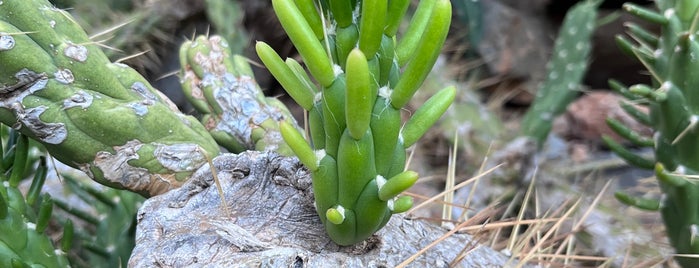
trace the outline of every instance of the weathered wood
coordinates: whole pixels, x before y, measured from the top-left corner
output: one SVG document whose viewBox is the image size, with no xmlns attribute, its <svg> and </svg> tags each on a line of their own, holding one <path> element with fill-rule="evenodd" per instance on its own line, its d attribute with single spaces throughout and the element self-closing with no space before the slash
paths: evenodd
<svg viewBox="0 0 699 268">
<path fill-rule="evenodd" d="M 363 267 L 394 267 L 445 234 L 448 230 L 422 221 L 408 219 L 402 216 L 394 216 L 387 226 L 365 242 L 349 247 L 336 246 L 327 236 L 314 208 L 310 175 L 295 158 L 289 158 L 266 152 L 246 152 L 239 155 L 225 154 L 214 159 L 214 163 L 229 209 L 224 209 L 209 166 L 204 166 L 182 187 L 147 200 L 139 211 L 136 238 L 136 246 L 129 262 L 129 267 Z M 501 267 L 508 261 L 507 257 L 487 247 L 478 246 L 468 234 L 453 234 L 411 263 L 409 267 L 448 267 L 464 248 L 474 247 L 456 267 Z"/>
</svg>

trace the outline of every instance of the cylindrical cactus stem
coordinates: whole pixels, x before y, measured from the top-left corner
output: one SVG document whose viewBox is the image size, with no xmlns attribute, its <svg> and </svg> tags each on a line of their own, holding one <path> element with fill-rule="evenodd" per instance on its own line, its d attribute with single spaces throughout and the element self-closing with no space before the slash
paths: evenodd
<svg viewBox="0 0 699 268">
<path fill-rule="evenodd" d="M 569 10 L 557 37 L 552 55 L 547 66 L 548 75 L 542 85 L 537 90 L 535 99 L 522 121 L 522 130 L 523 135 L 533 138 L 541 148 L 551 129 L 554 118 L 564 112 L 569 103 L 573 101 L 580 91 L 580 83 L 587 69 L 589 53 L 591 48 L 591 39 L 597 17 L 597 8 L 601 1 L 597 0 L 588 0 L 579 3 Z"/>
<path fill-rule="evenodd" d="M 265 97 L 255 80 L 253 79 L 249 64 L 239 57 L 231 57 L 227 42 L 220 37 L 214 36 L 199 36 L 190 42 L 186 42 L 181 46 L 180 59 L 182 63 L 182 76 L 185 87 L 193 89 L 185 92 L 185 96 L 196 106 L 205 106 L 205 109 L 197 108 L 203 115 L 201 121 L 218 143 L 230 151 L 236 153 L 246 150 L 271 150 L 283 153 L 290 153 L 291 151 L 281 137 L 277 125 L 280 120 L 289 120 L 296 123 L 287 108 L 277 100 Z M 290 77 L 284 81 L 290 80 L 301 83 L 282 60 L 272 51 L 278 60 L 277 66 L 287 72 Z M 293 85 L 308 93 L 299 97 L 299 102 L 305 103 L 302 99 L 307 99 L 310 106 L 312 96 L 311 89 L 302 85 Z M 260 44 L 263 48 L 272 49 Z"/>
<path fill-rule="evenodd" d="M 629 107 L 625 108 L 637 120 L 653 128 L 654 134 L 652 143 L 655 151 L 655 160 L 634 161 L 640 159 L 618 144 L 611 143 L 611 148 L 630 163 L 655 168 L 655 173 L 664 194 L 660 201 L 640 199 L 624 194 L 616 194 L 622 202 L 644 209 L 655 209 L 660 210 L 670 242 L 678 255 L 675 259 L 682 267 L 699 267 L 699 259 L 684 256 L 699 254 L 699 186 L 692 182 L 691 178 L 699 175 L 699 162 L 696 154 L 699 149 L 699 94 L 695 91 L 699 85 L 696 71 L 699 65 L 695 59 L 699 49 L 696 30 L 696 13 L 699 2 L 695 0 L 682 0 L 676 1 L 656 0 L 657 11 L 627 3 L 623 6 L 627 11 L 647 21 L 660 25 L 661 29 L 660 37 L 656 38 L 639 28 L 629 27 L 630 35 L 636 36 L 636 40 L 642 44 L 636 45 L 627 40 L 620 43 L 626 51 L 631 51 L 647 67 L 652 76 L 651 85 L 634 85 L 627 90 L 617 85 L 612 85 L 633 101 L 644 99 L 651 111 L 647 115 Z M 628 129 L 619 126 L 613 129 L 632 141 L 638 138 L 633 135 L 629 136 Z"/>
<path fill-rule="evenodd" d="M 0 48 L 0 61 L 3 65 L 0 75 L 0 122 L 15 127 L 28 136 L 44 144 L 51 154 L 59 161 L 86 172 L 96 181 L 113 187 L 129 189 L 147 196 L 159 194 L 178 186 L 195 170 L 206 162 L 206 158 L 219 154 L 219 147 L 200 123 L 176 110 L 169 100 L 149 85 L 143 77 L 124 65 L 110 62 L 100 49 L 72 19 L 65 11 L 53 7 L 45 0 L 5 1 L 0 8 L 0 39 L 12 42 Z"/>
<path fill-rule="evenodd" d="M 304 140 L 301 134 L 288 123 L 280 123 L 284 138 L 302 162 L 312 171 L 316 208 L 330 238 L 339 245 L 349 245 L 361 242 L 384 226 L 393 214 L 407 211 L 412 205 L 412 198 L 398 196 L 418 180 L 415 172 L 404 172 L 406 156 L 405 146 L 413 144 L 445 111 L 454 98 L 456 90 L 452 87 L 438 93 L 414 113 L 404 128 L 404 137 L 401 137 L 401 110 L 421 84 L 437 58 L 450 24 L 451 6 L 448 0 L 422 1 L 411 27 L 415 32 L 410 32 L 400 48 L 408 65 L 402 74 L 396 45 L 398 24 L 410 1 L 358 1 L 342 0 L 325 2 L 326 18 L 334 20 L 325 31 L 330 34 L 327 41 L 337 76 L 328 84 L 329 76 L 324 70 L 327 57 L 321 49 L 308 49 L 316 46 L 318 42 L 306 25 L 290 18 L 313 17 L 308 14 L 298 14 L 291 0 L 274 0 L 277 14 L 284 25 L 299 27 L 285 28 L 302 55 L 311 74 L 320 84 L 320 90 L 311 89 L 306 74 L 294 60 L 287 60 L 286 64 L 267 46 L 258 43 L 257 50 L 264 63 L 289 94 L 309 113 L 310 133 L 312 144 Z M 304 8 L 299 12 L 309 12 L 310 8 Z M 279 7 L 290 7 L 286 11 Z"/>
</svg>

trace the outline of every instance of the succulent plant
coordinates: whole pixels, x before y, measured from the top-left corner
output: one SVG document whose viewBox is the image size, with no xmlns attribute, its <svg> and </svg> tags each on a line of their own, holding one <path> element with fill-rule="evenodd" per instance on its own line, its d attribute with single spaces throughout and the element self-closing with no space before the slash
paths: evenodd
<svg viewBox="0 0 699 268">
<path fill-rule="evenodd" d="M 135 245 L 136 215 L 138 209 L 144 198 L 138 194 L 124 190 L 113 189 L 96 185 L 83 176 L 79 177 L 77 173 L 62 172 L 61 177 L 63 178 L 62 189 L 53 191 L 59 191 L 61 196 L 55 195 L 54 202 L 58 208 L 67 213 L 57 214 L 54 218 L 59 221 L 72 221 L 77 228 L 74 230 L 73 246 L 68 255 L 71 264 L 75 267 L 120 267 L 127 262 Z"/>
<path fill-rule="evenodd" d="M 291 122 L 283 121 L 280 125 L 282 136 L 304 165 L 312 172 L 316 209 L 330 238 L 339 245 L 350 245 L 364 240 L 383 227 L 394 213 L 404 212 L 412 206 L 411 197 L 398 195 L 414 184 L 418 177 L 417 173 L 405 170 L 405 148 L 414 144 L 445 111 L 455 97 L 455 87 L 448 87 L 438 92 L 419 108 L 404 125 L 401 121 L 401 111 L 418 89 L 436 61 L 446 37 L 451 20 L 451 5 L 449 0 L 425 1 L 420 2 L 405 34 L 400 39 L 395 35 L 408 7 L 410 0 L 388 1 L 352 1 L 272 0 L 273 8 L 282 25 L 300 54 L 310 74 L 319 85 L 314 84 L 304 69 L 293 59 L 284 60 L 267 44 L 258 41 L 256 48 L 261 60 L 292 98 L 308 112 L 310 144 Z"/>
<path fill-rule="evenodd" d="M 295 120 L 286 107 L 278 100 L 264 95 L 254 79 L 253 74 L 247 59 L 237 55 L 231 56 L 227 42 L 219 36 L 200 36 L 181 45 L 180 58 L 182 66 L 181 75 L 183 90 L 188 100 L 202 116 L 201 122 L 218 143 L 226 148 L 231 152 L 237 153 L 247 150 L 272 150 L 285 155 L 292 155 L 291 151 L 283 140 L 278 127 L 278 121 L 287 120 L 295 124 Z"/>
<path fill-rule="evenodd" d="M 243 26 L 243 21 L 245 11 L 239 1 L 233 0 L 205 0 L 207 18 L 215 30 L 216 34 L 222 37 L 228 42 L 229 50 L 233 55 L 242 53 L 249 44 L 249 38 L 248 34 Z"/>
<path fill-rule="evenodd" d="M 647 159 L 633 153 L 612 139 L 604 139 L 607 143 L 619 156 L 640 167 L 654 170 L 663 194 L 660 200 L 637 198 L 621 192 L 615 195 L 623 202 L 644 209 L 659 210 L 666 226 L 666 231 L 670 241 L 678 254 L 699 254 L 699 185 L 694 181 L 699 173 L 699 162 L 696 155 L 699 150 L 699 132 L 697 128 L 699 100 L 699 80 L 697 75 L 699 46 L 697 39 L 697 27 L 699 23 L 699 0 L 679 0 L 675 1 L 659 0 L 655 2 L 657 10 L 653 10 L 628 3 L 623 6 L 625 10 L 642 19 L 660 26 L 661 32 L 656 35 L 634 24 L 629 24 L 628 33 L 635 42 L 621 36 L 617 36 L 617 42 L 624 51 L 634 56 L 647 67 L 652 79 L 649 85 L 640 84 L 626 87 L 617 82 L 610 83 L 611 87 L 616 89 L 635 103 L 647 103 L 649 110 L 648 115 L 629 105 L 623 105 L 624 109 L 639 121 L 648 125 L 654 130 L 654 135 L 651 139 L 634 132 L 615 120 L 608 119 L 609 125 L 620 135 L 640 147 L 653 147 L 655 154 L 654 159 Z M 678 256 L 674 258 L 684 267 L 699 267 L 699 258 Z"/>
<path fill-rule="evenodd" d="M 0 5 L 0 60 L 3 64 L 0 74 L 0 122 L 13 127 L 31 138 L 41 142 L 56 159 L 89 174 L 96 181 L 115 188 L 125 188 L 147 196 L 159 194 L 179 185 L 195 170 L 220 152 L 218 146 L 203 126 L 195 118 L 181 114 L 168 99 L 151 87 L 147 81 L 134 70 L 122 64 L 111 63 L 100 49 L 98 44 L 90 40 L 84 32 L 65 11 L 52 7 L 46 0 L 6 1 Z"/>
<path fill-rule="evenodd" d="M 47 170 L 45 158 L 41 158 L 40 161 L 29 161 L 29 141 L 27 137 L 14 131 L 8 132 L 6 127 L 0 127 L 0 136 L 6 143 L 1 150 L 2 154 L 2 166 L 0 172 L 0 243 L 0 267 L 69 267 L 66 253 L 71 246 L 72 236 L 72 226 L 69 221 L 65 226 L 61 246 L 56 248 L 46 233 L 53 207 L 53 202 L 49 195 L 41 195 L 41 189 L 46 178 Z M 33 181 L 28 191 L 24 195 L 17 187 L 27 171 L 33 171 Z"/>
<path fill-rule="evenodd" d="M 591 36 L 596 27 L 597 11 L 600 0 L 587 0 L 578 3 L 569 10 L 559 31 L 551 58 L 547 65 L 547 77 L 536 93 L 534 101 L 522 120 L 522 135 L 532 137 L 541 147 L 545 141 L 552 127 L 553 119 L 564 112 L 566 108 L 580 92 L 580 85 L 588 65 L 588 59 L 591 48 Z"/>
</svg>

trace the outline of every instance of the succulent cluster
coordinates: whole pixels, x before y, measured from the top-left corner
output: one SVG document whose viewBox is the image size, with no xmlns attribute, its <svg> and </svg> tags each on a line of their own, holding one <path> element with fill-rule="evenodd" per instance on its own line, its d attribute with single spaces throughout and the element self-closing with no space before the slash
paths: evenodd
<svg viewBox="0 0 699 268">
<path fill-rule="evenodd" d="M 455 97 L 455 89 L 451 87 L 441 90 L 415 111 L 404 125 L 401 120 L 401 111 L 422 83 L 436 61 L 446 37 L 451 21 L 451 5 L 449 0 L 420 1 L 406 32 L 400 39 L 395 34 L 410 4 L 409 0 L 390 1 L 376 0 L 354 1 L 350 0 L 317 1 L 307 0 L 272 0 L 273 7 L 282 25 L 300 54 L 311 76 L 293 59 L 282 60 L 270 46 L 260 41 L 256 47 L 259 56 L 265 65 L 294 100 L 308 112 L 310 143 L 288 121 L 280 124 L 283 137 L 305 166 L 312 172 L 317 211 L 331 239 L 340 245 L 349 245 L 362 241 L 384 226 L 393 214 L 404 212 L 413 205 L 409 196 L 397 196 L 417 181 L 417 173 L 405 170 L 406 148 L 414 144 L 445 111 Z M 312 82 L 311 75 L 318 84 Z"/>
<path fill-rule="evenodd" d="M 699 1 L 693 0 L 656 0 L 657 11 L 626 3 L 624 7 L 626 11 L 642 19 L 660 26 L 661 32 L 656 35 L 634 24 L 628 24 L 628 33 L 635 43 L 622 36 L 617 37 L 618 44 L 626 52 L 634 56 L 646 66 L 653 80 L 649 85 L 640 84 L 626 87 L 614 81 L 610 85 L 633 102 L 647 104 L 649 112 L 645 113 L 628 104 L 621 104 L 623 108 L 640 122 L 653 128 L 655 134 L 651 139 L 634 132 L 617 121 L 609 119 L 608 123 L 617 133 L 638 146 L 655 148 L 655 159 L 647 159 L 633 153 L 611 139 L 605 139 L 608 145 L 629 162 L 641 167 L 655 170 L 656 177 L 664 194 L 661 200 L 644 199 L 630 196 L 624 193 L 617 193 L 617 197 L 623 202 L 645 209 L 659 210 L 665 223 L 669 239 L 678 254 L 699 254 L 699 186 L 695 180 L 699 172 L 699 163 L 697 155 L 699 148 L 699 90 L 699 77 L 696 73 L 699 67 L 699 43 L 697 39 L 697 31 L 699 24 Z M 699 258 L 679 256 L 675 259 L 684 267 L 699 267 Z"/>
<path fill-rule="evenodd" d="M 122 64 L 109 62 L 97 43 L 90 41 L 85 33 L 65 11 L 53 7 L 45 0 L 26 1 L 2 1 L 0 7 L 0 60 L 3 64 L 0 74 L 0 122 L 15 128 L 24 134 L 44 144 L 53 157 L 62 162 L 84 171 L 97 181 L 109 186 L 128 189 L 146 195 L 156 195 L 178 186 L 195 170 L 220 151 L 218 146 L 202 125 L 195 118 L 181 114 L 170 101 L 156 90 L 137 72 Z"/>
<path fill-rule="evenodd" d="M 41 195 L 41 189 L 46 179 L 47 169 L 45 158 L 30 157 L 30 143 L 27 137 L 5 127 L 0 127 L 1 160 L 0 167 L 0 217 L 0 267 L 68 267 L 68 261 L 66 253 L 71 246 L 73 228 L 70 220 L 65 224 L 60 248 L 55 248 L 52 241 L 46 234 L 53 208 L 53 202 L 49 195 Z M 26 194 L 21 193 L 18 185 L 28 172 L 33 178 L 32 184 Z"/>
</svg>

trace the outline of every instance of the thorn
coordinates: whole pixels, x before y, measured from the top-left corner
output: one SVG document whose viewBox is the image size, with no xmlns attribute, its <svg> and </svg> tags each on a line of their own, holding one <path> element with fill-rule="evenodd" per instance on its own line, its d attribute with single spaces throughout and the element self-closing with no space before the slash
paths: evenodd
<svg viewBox="0 0 699 268">
<path fill-rule="evenodd" d="M 110 33 L 114 32 L 123 27 L 135 21 L 135 19 L 131 19 L 124 22 L 111 27 L 94 34 L 93 35 L 88 37 L 91 40 L 95 39 L 97 37 Z"/>
<path fill-rule="evenodd" d="M 115 61 L 115 63 L 121 63 L 127 60 L 129 60 L 143 55 L 150 52 L 152 50 L 148 50 L 141 52 L 128 56 L 121 58 Z"/>
<path fill-rule="evenodd" d="M 678 142 L 684 137 L 696 126 L 699 121 L 699 116 L 695 115 L 692 115 L 690 118 L 688 126 L 673 140 L 671 144 L 674 145 Z"/>
</svg>

